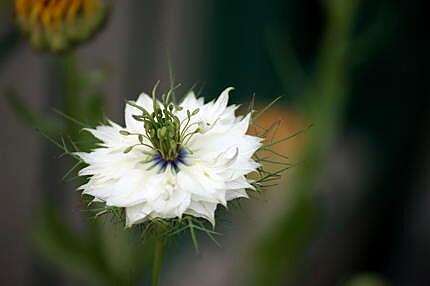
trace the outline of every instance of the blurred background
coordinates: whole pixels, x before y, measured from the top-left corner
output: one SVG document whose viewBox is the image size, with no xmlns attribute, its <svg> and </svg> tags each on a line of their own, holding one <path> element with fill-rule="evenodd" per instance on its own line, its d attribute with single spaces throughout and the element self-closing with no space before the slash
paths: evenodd
<svg viewBox="0 0 430 286">
<path fill-rule="evenodd" d="M 95 5 L 89 13 L 77 11 L 75 17 L 87 16 L 90 20 L 81 22 L 71 46 L 61 34 L 48 34 L 40 41 L 42 27 L 34 17 L 16 9 L 22 1 L 0 0 L 0 167 L 2 203 L 0 221 L 0 285 L 149 285 L 152 254 L 151 244 L 142 243 L 137 235 L 102 219 L 95 221 L 86 212 L 76 188 L 79 181 L 67 172 L 73 165 L 67 158 L 57 159 L 62 152 L 40 133 L 56 138 L 70 137 L 79 144 L 84 141 L 79 125 L 54 111 L 59 110 L 90 125 L 100 123 L 104 115 L 121 124 L 125 99 L 134 99 L 142 91 L 149 92 L 158 79 L 166 89 L 173 73 L 175 81 L 184 84 L 177 92 L 184 92 L 194 84 L 208 100 L 214 98 L 227 86 L 235 86 L 231 101 L 247 106 L 254 94 L 260 109 L 280 95 L 283 99 L 259 119 L 259 124 L 268 127 L 278 120 L 282 121 L 273 137 L 280 138 L 311 124 L 312 128 L 276 147 L 297 166 L 287 172 L 279 186 L 252 200 L 243 200 L 228 210 L 218 209 L 219 248 L 203 235 L 199 235 L 200 251 L 196 255 L 189 235 L 184 234 L 168 248 L 162 271 L 162 285 L 338 285 L 355 286 L 430 285 L 430 212 L 429 91 L 424 79 L 428 48 L 418 30 L 426 10 L 416 1 L 327 0 L 217 1 L 181 0 L 87 1 L 107 4 L 101 18 Z M 69 1 L 36 1 L 46 8 L 49 2 Z M 94 31 L 86 26 L 94 23 L 98 22 Z M 76 23 L 65 18 L 66 26 Z"/>
</svg>

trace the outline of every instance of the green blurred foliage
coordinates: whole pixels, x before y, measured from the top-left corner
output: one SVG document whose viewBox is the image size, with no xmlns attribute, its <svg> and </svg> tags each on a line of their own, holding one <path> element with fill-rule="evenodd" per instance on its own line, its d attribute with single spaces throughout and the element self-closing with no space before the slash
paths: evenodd
<svg viewBox="0 0 430 286">
<path fill-rule="evenodd" d="M 34 238 L 38 251 L 61 269 L 89 285 L 137 285 L 142 279 L 143 271 L 148 265 L 150 256 L 144 254 L 150 251 L 152 243 L 146 243 L 145 247 L 137 237 L 124 230 L 121 226 L 112 224 L 107 220 L 102 219 L 88 223 L 84 234 L 80 234 L 66 225 L 57 211 L 50 206 L 44 206 L 43 214 L 35 227 Z"/>
<path fill-rule="evenodd" d="M 120 225 L 113 223 L 107 218 L 100 218 L 96 220 L 89 215 L 83 216 L 84 230 L 80 231 L 65 223 L 63 216 L 58 208 L 51 202 L 51 198 L 47 197 L 44 204 L 40 208 L 40 215 L 34 226 L 33 238 L 37 252 L 45 257 L 58 268 L 89 285 L 137 285 L 144 278 L 146 266 L 150 263 L 151 255 L 145 255 L 152 248 L 153 242 L 148 240 L 144 245 L 140 236 L 130 231 L 125 231 Z M 78 67 L 73 52 L 64 55 L 55 57 L 52 63 L 59 83 L 62 96 L 62 107 L 50 114 L 42 114 L 35 111 L 12 90 L 6 93 L 7 98 L 10 105 L 18 116 L 27 124 L 40 132 L 51 141 L 72 151 L 76 148 L 80 150 L 88 150 L 95 144 L 95 139 L 87 132 L 82 132 L 82 128 L 96 126 L 105 120 L 103 112 L 104 106 L 101 85 L 106 79 L 106 72 L 102 70 L 93 72 L 82 72 Z M 67 168 L 63 171 L 67 176 L 77 172 L 68 161 Z M 62 185 L 65 189 L 68 185 L 64 181 Z M 56 190 L 61 193 L 67 190 Z"/>
<path fill-rule="evenodd" d="M 389 286 L 389 284 L 381 277 L 375 274 L 368 273 L 364 273 L 358 275 L 353 278 L 348 282 L 347 282 L 345 286 Z"/>
<path fill-rule="evenodd" d="M 354 58 L 354 42 L 356 38 L 353 32 L 359 10 L 359 1 L 328 0 L 323 1 L 326 23 L 320 45 L 315 57 L 314 68 L 311 72 L 307 72 L 300 62 L 294 48 L 281 36 L 271 31 L 268 38 L 269 46 L 273 54 L 273 61 L 285 86 L 286 91 L 298 95 L 295 103 L 296 107 L 314 126 L 306 135 L 308 144 L 304 147 L 303 156 L 297 161 L 301 162 L 296 168 L 294 176 L 290 178 L 288 199 L 285 203 L 287 207 L 283 214 L 272 226 L 271 231 L 263 234 L 256 246 L 254 263 L 251 268 L 249 275 L 249 284 L 254 285 L 277 285 L 293 283 L 298 274 L 311 242 L 319 227 L 321 214 L 318 194 L 314 193 L 317 176 L 321 173 L 321 169 L 330 144 L 338 131 L 349 92 L 348 80 Z M 375 36 L 375 28 L 371 26 L 372 30 L 366 31 L 366 35 Z M 364 47 L 358 56 L 363 57 Z"/>
<path fill-rule="evenodd" d="M 0 8 L 10 8 L 12 6 L 13 0 L 0 0 Z"/>
</svg>

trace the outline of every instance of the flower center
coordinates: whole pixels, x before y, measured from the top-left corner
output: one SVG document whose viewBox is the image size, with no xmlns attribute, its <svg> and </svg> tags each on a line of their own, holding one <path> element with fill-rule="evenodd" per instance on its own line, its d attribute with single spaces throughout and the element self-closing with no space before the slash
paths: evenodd
<svg viewBox="0 0 430 286">
<path fill-rule="evenodd" d="M 181 144 L 180 123 L 178 118 L 172 113 L 173 105 L 167 106 L 163 109 L 154 104 L 154 112 L 145 116 L 144 114 L 144 126 L 147 138 L 149 139 L 153 147 L 160 157 L 161 158 L 166 161 L 173 161 L 177 158 L 181 148 Z"/>
<path fill-rule="evenodd" d="M 196 133 L 200 132 L 199 128 L 192 128 L 195 123 L 191 123 L 191 117 L 196 115 L 199 111 L 198 108 L 192 111 L 186 109 L 186 117 L 180 120 L 176 112 L 183 109 L 174 103 L 169 101 L 172 88 L 167 94 L 163 94 L 161 103 L 156 100 L 155 92 L 157 84 L 152 92 L 153 102 L 153 112 L 149 112 L 143 107 L 134 102 L 128 102 L 128 104 L 140 110 L 141 115 L 132 115 L 135 120 L 142 122 L 144 129 L 144 133 L 131 133 L 126 130 L 121 130 L 120 133 L 125 136 L 132 135 L 137 135 L 139 143 L 125 149 L 124 153 L 130 152 L 135 146 L 142 145 L 151 148 L 155 153 L 152 158 L 154 162 L 164 168 L 170 165 L 176 169 L 179 163 L 184 163 L 183 160 L 187 153 L 186 148 L 188 142 Z"/>
<path fill-rule="evenodd" d="M 154 101 L 153 105 L 154 111 L 150 113 L 142 107 L 129 101 L 129 104 L 139 109 L 143 113 L 140 115 L 133 115 L 134 119 L 142 122 L 145 130 L 143 134 L 133 134 L 126 131 L 122 131 L 122 134 L 127 135 L 137 135 L 141 145 L 145 145 L 151 147 L 156 153 L 154 159 L 161 159 L 167 162 L 175 161 L 180 155 L 181 146 L 182 142 L 181 123 L 177 116 L 173 113 L 175 106 L 172 104 L 165 104 L 162 109 L 157 102 L 154 97 Z M 150 146 L 144 143 L 145 139 L 150 142 Z"/>
<path fill-rule="evenodd" d="M 153 155 L 152 161 L 154 162 L 154 166 L 158 166 L 161 170 L 165 170 L 168 166 L 172 167 L 175 171 L 178 171 L 181 164 L 186 164 L 185 159 L 187 155 L 187 153 L 185 149 L 181 148 L 180 149 L 175 159 L 166 159 L 162 157 L 160 153 L 157 153 Z"/>
</svg>

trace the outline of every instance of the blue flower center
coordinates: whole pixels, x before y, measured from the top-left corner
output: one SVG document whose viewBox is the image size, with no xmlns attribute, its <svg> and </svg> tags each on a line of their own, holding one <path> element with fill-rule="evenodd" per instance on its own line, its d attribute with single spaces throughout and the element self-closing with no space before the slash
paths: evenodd
<svg viewBox="0 0 430 286">
<path fill-rule="evenodd" d="M 157 153 L 153 155 L 153 158 L 154 166 L 157 166 L 163 171 L 169 166 L 173 168 L 176 172 L 179 171 L 179 166 L 182 164 L 186 165 L 185 160 L 185 159 L 188 153 L 184 148 L 180 148 L 180 149 L 175 159 L 171 160 L 167 160 L 162 157 L 161 154 Z"/>
</svg>

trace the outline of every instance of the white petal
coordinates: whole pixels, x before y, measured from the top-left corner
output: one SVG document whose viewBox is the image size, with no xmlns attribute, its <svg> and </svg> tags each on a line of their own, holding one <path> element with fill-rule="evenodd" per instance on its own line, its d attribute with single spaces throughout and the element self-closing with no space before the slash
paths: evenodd
<svg viewBox="0 0 430 286">
<path fill-rule="evenodd" d="M 137 108 L 132 106 L 128 104 L 126 104 L 125 109 L 125 121 L 127 129 L 131 131 L 132 132 L 143 132 L 144 128 L 142 122 L 138 121 L 133 118 L 133 115 L 141 115 L 142 111 Z M 135 103 L 143 108 L 150 113 L 153 112 L 153 101 L 151 97 L 144 93 L 141 93 Z"/>
<path fill-rule="evenodd" d="M 237 178 L 231 181 L 227 181 L 226 183 L 226 187 L 229 189 L 241 189 L 252 188 L 252 186 L 245 177 L 245 176 L 242 175 Z"/>
<path fill-rule="evenodd" d="M 104 143 L 114 142 L 117 140 L 119 132 L 120 129 L 116 126 L 104 125 L 100 126 L 98 126 L 94 129 L 90 128 L 88 128 L 83 129 L 89 132 L 95 137 Z"/>
<path fill-rule="evenodd" d="M 190 91 L 187 95 L 183 100 L 180 105 L 182 108 L 186 110 L 187 109 L 191 111 L 196 110 L 194 109 L 200 108 L 204 105 L 203 98 L 201 98 L 197 99 L 195 95 L 194 91 Z"/>
<path fill-rule="evenodd" d="M 207 219 L 213 225 L 215 225 L 215 212 L 217 205 L 216 203 L 211 203 L 199 201 L 195 201 L 190 204 L 189 208 L 185 211 L 185 214 L 188 214 L 197 217 L 201 217 Z"/>
<path fill-rule="evenodd" d="M 226 110 L 229 98 L 229 92 L 235 88 L 229 87 L 224 90 L 215 102 L 209 102 L 208 104 L 204 105 L 201 115 L 201 119 L 205 121 L 207 123 L 211 125 L 215 123 L 218 120 L 220 120 L 223 114 Z"/>
<path fill-rule="evenodd" d="M 177 175 L 177 180 L 179 188 L 186 190 L 191 193 L 199 196 L 207 201 L 224 204 L 226 204 L 224 187 L 225 189 L 224 183 L 221 178 L 216 178 L 216 174 L 213 173 L 209 170 L 202 170 L 201 168 L 194 166 L 189 167 L 183 167 Z"/>
<path fill-rule="evenodd" d="M 162 182 L 163 178 L 162 175 L 158 175 L 153 172 L 147 172 L 139 170 L 131 170 L 129 173 L 122 177 L 118 181 L 113 188 L 113 194 L 107 199 L 106 204 L 112 206 L 127 207 L 142 203 L 148 200 L 155 193 L 157 193 L 162 186 Z"/>
<path fill-rule="evenodd" d="M 149 206 L 144 203 L 136 205 L 130 207 L 126 207 L 126 226 L 129 227 L 135 224 L 141 223 L 145 221 L 151 214 L 151 210 Z"/>
<path fill-rule="evenodd" d="M 226 196 L 228 201 L 238 198 L 249 198 L 248 194 L 246 193 L 245 189 L 237 189 L 235 190 L 231 190 L 227 191 Z"/>
</svg>

